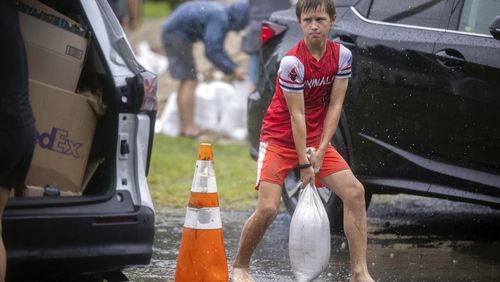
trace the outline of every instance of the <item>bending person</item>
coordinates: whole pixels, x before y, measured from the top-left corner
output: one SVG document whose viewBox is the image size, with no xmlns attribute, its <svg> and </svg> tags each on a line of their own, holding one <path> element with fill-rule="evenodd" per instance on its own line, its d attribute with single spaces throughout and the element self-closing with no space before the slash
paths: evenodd
<svg viewBox="0 0 500 282">
<path fill-rule="evenodd" d="M 182 136 L 195 137 L 200 135 L 201 131 L 194 122 L 195 96 L 195 91 L 197 84 L 197 73 L 192 51 L 194 42 L 201 41 L 205 44 L 205 55 L 212 63 L 226 74 L 233 74 L 236 79 L 243 80 L 247 77 L 245 68 L 237 65 L 224 50 L 224 41 L 227 34 L 230 30 L 237 31 L 242 29 L 248 24 L 248 3 L 243 1 L 227 4 L 205 1 L 190 1 L 180 5 L 168 18 L 162 25 L 162 39 L 169 62 L 171 77 L 180 81 L 177 98 Z"/>
</svg>

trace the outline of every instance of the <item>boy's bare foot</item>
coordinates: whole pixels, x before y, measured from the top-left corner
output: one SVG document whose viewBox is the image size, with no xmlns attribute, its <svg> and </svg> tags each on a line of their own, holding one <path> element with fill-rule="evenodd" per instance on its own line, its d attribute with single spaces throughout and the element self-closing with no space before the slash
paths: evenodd
<svg viewBox="0 0 500 282">
<path fill-rule="evenodd" d="M 255 281 L 251 275 L 249 273 L 247 268 L 233 268 L 231 275 L 232 281 L 233 282 L 255 282 Z"/>
</svg>

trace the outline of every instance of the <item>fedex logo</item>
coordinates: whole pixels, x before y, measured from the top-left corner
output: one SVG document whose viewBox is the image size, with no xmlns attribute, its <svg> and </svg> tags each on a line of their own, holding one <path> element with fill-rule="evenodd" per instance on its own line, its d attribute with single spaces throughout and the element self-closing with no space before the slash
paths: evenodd
<svg viewBox="0 0 500 282">
<path fill-rule="evenodd" d="M 50 132 L 37 132 L 36 137 L 36 142 L 42 149 L 46 149 L 51 150 L 55 152 L 60 153 L 71 156 L 75 158 L 79 158 L 80 156 L 78 149 L 82 147 L 82 144 L 74 141 L 68 138 L 68 131 L 63 129 L 53 127 Z"/>
</svg>

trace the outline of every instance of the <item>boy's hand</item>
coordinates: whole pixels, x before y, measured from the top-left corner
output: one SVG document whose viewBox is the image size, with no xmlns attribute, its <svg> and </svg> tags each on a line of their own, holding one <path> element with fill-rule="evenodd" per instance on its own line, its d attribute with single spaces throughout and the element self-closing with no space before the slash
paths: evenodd
<svg viewBox="0 0 500 282">
<path fill-rule="evenodd" d="M 308 183 L 310 183 L 314 184 L 315 178 L 315 174 L 313 169 L 311 165 L 310 167 L 302 169 L 300 169 L 300 180 L 302 184 L 301 187 L 302 189 L 306 187 Z"/>
<path fill-rule="evenodd" d="M 314 173 L 318 173 L 319 172 L 322 165 L 323 160 L 324 156 L 324 152 L 320 151 L 316 151 L 314 147 L 308 147 L 307 150 L 308 159 L 309 159 L 311 163 L 314 170 Z"/>
<path fill-rule="evenodd" d="M 323 160 L 325 156 L 325 152 L 321 150 L 316 151 L 315 149 L 311 147 L 312 153 L 311 151 L 311 156 L 310 158 L 312 166 L 314 169 L 314 173 L 318 173 L 321 168 L 321 167 L 323 164 Z"/>
</svg>

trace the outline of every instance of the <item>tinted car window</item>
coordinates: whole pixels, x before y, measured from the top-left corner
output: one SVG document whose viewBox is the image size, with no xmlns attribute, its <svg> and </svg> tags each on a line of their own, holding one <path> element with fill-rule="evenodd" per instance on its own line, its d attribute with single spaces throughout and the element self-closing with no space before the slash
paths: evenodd
<svg viewBox="0 0 500 282">
<path fill-rule="evenodd" d="M 372 1 L 370 0 L 366 0 L 368 1 L 359 1 L 355 6 L 356 10 L 361 13 L 364 17 L 368 17 L 368 14 L 371 4 Z"/>
<path fill-rule="evenodd" d="M 438 28 L 444 28 L 443 13 L 448 1 L 444 0 L 429 0 L 425 1 L 421 0 L 374 0 L 372 3 L 368 13 L 368 18 L 374 20 L 386 22 L 419 26 Z"/>
<path fill-rule="evenodd" d="M 358 0 L 336 0 L 335 3 L 335 4 L 337 7 L 350 6 L 355 5 Z"/>
<path fill-rule="evenodd" d="M 500 0 L 464 0 L 464 6 L 461 13 L 459 23 L 458 30 L 463 31 L 475 33 L 486 34 L 490 34 L 489 30 L 489 26 L 496 15 L 500 15 Z"/>
</svg>

